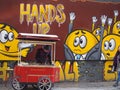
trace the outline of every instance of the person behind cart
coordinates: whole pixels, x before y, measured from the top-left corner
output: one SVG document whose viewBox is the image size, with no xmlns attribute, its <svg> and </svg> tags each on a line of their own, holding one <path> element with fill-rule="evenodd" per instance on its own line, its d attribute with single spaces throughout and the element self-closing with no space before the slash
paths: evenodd
<svg viewBox="0 0 120 90">
<path fill-rule="evenodd" d="M 49 45 L 45 45 L 43 46 L 37 50 L 36 56 L 35 59 L 36 57 L 36 62 L 42 64 L 51 64 L 51 53 L 50 46 Z"/>
<path fill-rule="evenodd" d="M 118 75 L 118 76 L 114 85 L 112 86 L 117 87 L 120 80 L 120 45 L 114 57 L 113 67 L 112 71 L 117 71 Z"/>
</svg>

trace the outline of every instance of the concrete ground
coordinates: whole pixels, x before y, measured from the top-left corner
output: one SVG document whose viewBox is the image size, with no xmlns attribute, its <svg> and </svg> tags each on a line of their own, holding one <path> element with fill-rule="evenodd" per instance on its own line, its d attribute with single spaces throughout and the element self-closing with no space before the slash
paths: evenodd
<svg viewBox="0 0 120 90">
<path fill-rule="evenodd" d="M 120 90 L 120 85 L 117 87 L 113 87 L 114 82 L 112 81 L 107 82 L 109 81 L 105 82 L 63 82 L 55 83 L 53 88 L 51 89 L 54 90 Z M 0 84 L 0 90 L 13 90 L 12 86 L 7 82 L 8 83 L 2 82 Z M 30 84 L 28 87 L 29 88 L 24 89 L 27 90 L 38 90 L 33 88 L 32 88 Z"/>
<path fill-rule="evenodd" d="M 112 81 L 108 82 L 78 82 L 80 83 L 76 82 L 78 83 L 73 82 L 75 83 L 71 82 L 65 83 L 67 82 L 60 83 L 56 83 L 55 88 L 54 86 L 54 90 L 120 90 L 120 86 L 116 87 L 113 87 L 114 82 Z"/>
</svg>

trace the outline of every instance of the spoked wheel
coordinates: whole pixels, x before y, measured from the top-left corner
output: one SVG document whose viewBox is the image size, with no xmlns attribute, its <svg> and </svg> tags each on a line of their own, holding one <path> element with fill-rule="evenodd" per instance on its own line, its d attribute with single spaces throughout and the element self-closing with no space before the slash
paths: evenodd
<svg viewBox="0 0 120 90">
<path fill-rule="evenodd" d="M 39 90 L 50 90 L 52 86 L 51 80 L 47 77 L 43 77 L 39 80 L 38 85 Z"/>
<path fill-rule="evenodd" d="M 20 84 L 20 83 L 17 78 L 14 77 L 11 81 L 12 87 L 16 90 L 21 90 L 25 88 L 27 86 L 24 84 Z"/>
</svg>

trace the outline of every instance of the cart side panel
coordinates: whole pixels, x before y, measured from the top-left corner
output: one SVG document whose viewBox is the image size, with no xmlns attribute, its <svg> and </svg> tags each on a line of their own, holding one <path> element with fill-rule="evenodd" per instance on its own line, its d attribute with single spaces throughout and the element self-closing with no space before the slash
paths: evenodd
<svg viewBox="0 0 120 90">
<path fill-rule="evenodd" d="M 14 77 L 18 79 L 19 82 L 27 81 L 27 77 L 26 79 L 27 75 L 27 69 L 26 71 L 23 67 L 19 66 L 15 66 L 14 71 Z"/>
<path fill-rule="evenodd" d="M 15 69 L 15 73 L 14 71 L 15 74 L 13 75 L 21 77 L 19 79 L 20 82 L 29 83 L 37 83 L 39 79 L 43 77 L 47 77 L 50 78 L 51 82 L 52 80 L 52 83 L 60 81 L 59 80 L 59 73 L 60 71 L 58 67 L 52 66 L 48 67 L 50 66 L 39 66 L 35 65 L 37 66 L 17 66 Z"/>
<path fill-rule="evenodd" d="M 61 68 L 58 67 L 54 68 L 54 74 L 53 76 L 52 74 L 50 78 L 53 83 L 55 82 L 59 82 L 60 80 L 60 69 Z"/>
<path fill-rule="evenodd" d="M 43 66 L 45 67 L 29 67 L 29 69 L 27 75 L 28 82 L 38 82 L 39 79 L 43 77 L 47 77 L 51 79 L 50 80 L 54 83 L 54 82 L 58 82 L 59 80 L 59 68 L 57 67 L 49 67 Z"/>
</svg>

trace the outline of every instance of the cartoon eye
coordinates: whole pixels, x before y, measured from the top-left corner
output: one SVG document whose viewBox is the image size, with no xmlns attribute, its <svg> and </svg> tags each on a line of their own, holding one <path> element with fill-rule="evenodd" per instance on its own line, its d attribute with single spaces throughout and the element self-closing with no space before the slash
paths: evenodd
<svg viewBox="0 0 120 90">
<path fill-rule="evenodd" d="M 74 46 L 78 46 L 79 44 L 79 37 L 76 37 L 74 41 Z"/>
<path fill-rule="evenodd" d="M 87 40 L 85 36 L 81 36 L 80 39 L 80 47 L 84 48 L 86 46 Z"/>
<path fill-rule="evenodd" d="M 118 24 L 117 25 L 117 29 L 120 29 L 120 23 Z"/>
<path fill-rule="evenodd" d="M 4 43 L 8 41 L 8 34 L 6 30 L 2 30 L 0 33 L 1 38 L 0 39 L 2 43 Z"/>
<path fill-rule="evenodd" d="M 120 23 L 118 23 L 117 26 L 118 29 L 120 29 Z"/>
<path fill-rule="evenodd" d="M 114 39 L 111 39 L 109 42 L 109 48 L 110 50 L 114 50 L 116 44 Z"/>
<path fill-rule="evenodd" d="M 99 30 L 97 30 L 96 33 L 96 35 L 99 35 Z"/>
<path fill-rule="evenodd" d="M 14 38 L 14 35 L 11 31 L 8 36 L 8 37 L 11 42 Z"/>
<path fill-rule="evenodd" d="M 109 49 L 109 45 L 108 41 L 105 41 L 104 45 L 104 49 L 107 50 Z"/>
</svg>

